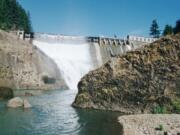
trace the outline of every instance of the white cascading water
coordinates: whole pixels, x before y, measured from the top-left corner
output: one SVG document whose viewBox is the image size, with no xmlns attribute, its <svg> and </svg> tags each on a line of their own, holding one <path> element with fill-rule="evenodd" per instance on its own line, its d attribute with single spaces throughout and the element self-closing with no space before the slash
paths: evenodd
<svg viewBox="0 0 180 135">
<path fill-rule="evenodd" d="M 46 34 L 36 34 L 35 39 L 34 37 L 33 44 L 35 45 L 40 49 L 47 55 L 53 59 L 59 67 L 61 74 L 69 88 L 72 89 L 77 90 L 77 85 L 81 78 L 87 73 L 91 70 L 95 69 L 103 64 L 102 57 L 101 55 L 107 55 L 109 54 L 101 54 L 101 52 L 99 44 L 95 43 L 91 44 L 87 43 L 85 39 L 82 37 L 75 37 L 58 35 Z M 121 45 L 119 46 L 118 46 L 120 50 L 117 53 L 117 55 L 122 54 L 126 52 L 134 49 L 132 45 Z M 110 55 L 114 55 L 114 53 L 111 47 L 110 46 L 106 48 Z M 95 51 L 96 52 L 91 52 L 92 50 L 90 49 L 93 44 Z M 96 61 L 98 62 L 93 61 L 93 56 L 95 55 L 96 57 Z M 139 46 L 133 46 L 136 48 Z"/>
<path fill-rule="evenodd" d="M 52 43 L 47 41 L 45 42 L 38 40 L 34 39 L 33 44 L 37 46 L 39 48 L 50 57 L 55 61 L 58 66 L 63 77 L 69 88 L 75 90 L 77 89 L 77 84 L 80 79 L 93 68 L 93 64 L 91 60 L 89 49 L 89 44 L 87 43 L 76 44 L 70 43 L 62 43 L 58 42 L 56 43 Z"/>
</svg>

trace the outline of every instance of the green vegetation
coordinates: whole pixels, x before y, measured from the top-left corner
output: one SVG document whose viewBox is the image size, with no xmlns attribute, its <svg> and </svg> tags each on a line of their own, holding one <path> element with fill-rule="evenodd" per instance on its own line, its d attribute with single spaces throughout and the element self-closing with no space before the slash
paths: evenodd
<svg viewBox="0 0 180 135">
<path fill-rule="evenodd" d="M 161 131 L 164 131 L 164 127 L 161 123 L 159 126 L 154 129 Z"/>
<path fill-rule="evenodd" d="M 177 113 L 180 113 L 180 99 L 175 99 L 172 103 L 174 111 Z"/>
<path fill-rule="evenodd" d="M 162 124 L 159 125 L 159 130 L 162 131 L 164 130 L 164 128 Z"/>
<path fill-rule="evenodd" d="M 172 26 L 167 24 L 167 26 L 166 24 L 162 33 L 162 36 L 170 35 L 179 33 L 180 31 L 180 19 L 176 21 L 176 25 L 177 26 L 173 27 Z M 159 38 L 160 36 L 160 32 L 158 24 L 156 20 L 153 20 L 150 28 L 150 36 L 152 36 L 154 38 Z"/>
<path fill-rule="evenodd" d="M 153 111 L 154 114 L 163 114 L 167 113 L 167 109 L 163 106 L 159 106 L 159 105 L 155 107 Z"/>
<path fill-rule="evenodd" d="M 28 33 L 31 32 L 32 32 L 31 22 L 30 20 L 30 16 L 29 12 L 26 12 L 19 3 L 15 0 L 0 0 L 0 29 L 6 30 L 7 31 L 12 30 L 16 30 L 21 29 Z"/>
<path fill-rule="evenodd" d="M 180 19 L 176 21 L 176 25 L 174 29 L 174 33 L 176 34 L 180 32 Z"/>
<path fill-rule="evenodd" d="M 76 97 L 75 101 L 77 105 L 86 103 L 90 102 L 90 97 L 89 93 L 85 92 L 80 94 Z"/>
<path fill-rule="evenodd" d="M 170 25 L 166 25 L 163 32 L 163 36 L 170 35 L 174 34 L 173 33 L 173 27 Z"/>
<path fill-rule="evenodd" d="M 160 34 L 160 32 L 158 24 L 156 20 L 153 20 L 150 28 L 150 35 L 154 37 L 152 38 L 159 38 Z"/>
</svg>

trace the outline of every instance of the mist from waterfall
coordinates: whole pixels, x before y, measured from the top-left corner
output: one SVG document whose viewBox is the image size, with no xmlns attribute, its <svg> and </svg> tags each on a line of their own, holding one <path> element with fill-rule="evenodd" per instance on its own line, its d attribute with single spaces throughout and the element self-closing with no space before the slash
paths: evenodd
<svg viewBox="0 0 180 135">
<path fill-rule="evenodd" d="M 35 45 L 39 48 L 50 57 L 55 61 L 58 66 L 63 77 L 69 88 L 75 90 L 77 89 L 77 85 L 81 78 L 92 69 L 93 69 L 93 64 L 90 55 L 89 48 L 89 44 L 84 42 L 84 43 L 77 44 L 69 43 L 64 43 L 56 42 L 52 43 L 47 41 L 46 42 L 37 40 L 34 40 L 33 43 Z"/>
</svg>

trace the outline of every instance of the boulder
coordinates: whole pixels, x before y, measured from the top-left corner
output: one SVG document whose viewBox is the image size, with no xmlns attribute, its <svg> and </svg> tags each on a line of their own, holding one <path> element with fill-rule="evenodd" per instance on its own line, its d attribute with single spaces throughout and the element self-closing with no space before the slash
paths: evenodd
<svg viewBox="0 0 180 135">
<path fill-rule="evenodd" d="M 32 107 L 28 100 L 26 99 L 23 100 L 23 104 L 24 106 L 22 107 L 27 108 L 31 108 Z"/>
<path fill-rule="evenodd" d="M 23 101 L 20 97 L 16 97 L 14 98 L 9 100 L 7 106 L 11 108 L 13 108 L 22 107 L 23 105 Z"/>
<path fill-rule="evenodd" d="M 72 106 L 83 108 L 90 108 L 108 110 L 115 111 L 119 111 L 126 114 L 149 113 L 180 113 L 180 47 L 180 34 L 176 35 L 164 37 L 153 43 L 131 52 L 126 53 L 125 55 L 112 58 L 111 60 L 101 67 L 96 70 L 90 72 L 82 78 L 78 85 L 78 93 Z"/>
</svg>

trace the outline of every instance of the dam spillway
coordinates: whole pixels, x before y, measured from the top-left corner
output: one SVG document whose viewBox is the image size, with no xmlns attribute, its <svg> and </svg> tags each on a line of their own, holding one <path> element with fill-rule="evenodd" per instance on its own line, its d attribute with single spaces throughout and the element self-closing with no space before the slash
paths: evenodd
<svg viewBox="0 0 180 135">
<path fill-rule="evenodd" d="M 87 73 L 90 71 L 99 67 L 108 61 L 111 57 L 115 57 L 115 56 L 124 54 L 126 52 L 137 48 L 143 45 L 145 43 L 143 42 L 131 42 L 125 39 L 108 38 L 98 37 L 91 37 L 69 36 L 65 36 L 61 35 L 49 34 L 36 33 L 34 36 L 33 43 L 35 45 L 40 49 L 47 55 L 53 59 L 59 67 L 61 74 L 69 88 L 72 89 L 76 90 L 77 88 L 77 84 L 82 77 Z"/>
<path fill-rule="evenodd" d="M 77 84 L 81 77 L 89 71 L 93 69 L 93 63 L 90 56 L 89 49 L 89 44 L 83 43 L 75 44 L 71 43 L 47 42 L 49 41 L 44 42 L 39 40 L 34 40 L 33 43 L 35 45 L 39 48 L 50 57 L 55 61 L 58 66 L 63 77 L 69 88 L 72 89 L 76 90 L 77 88 Z"/>
</svg>

